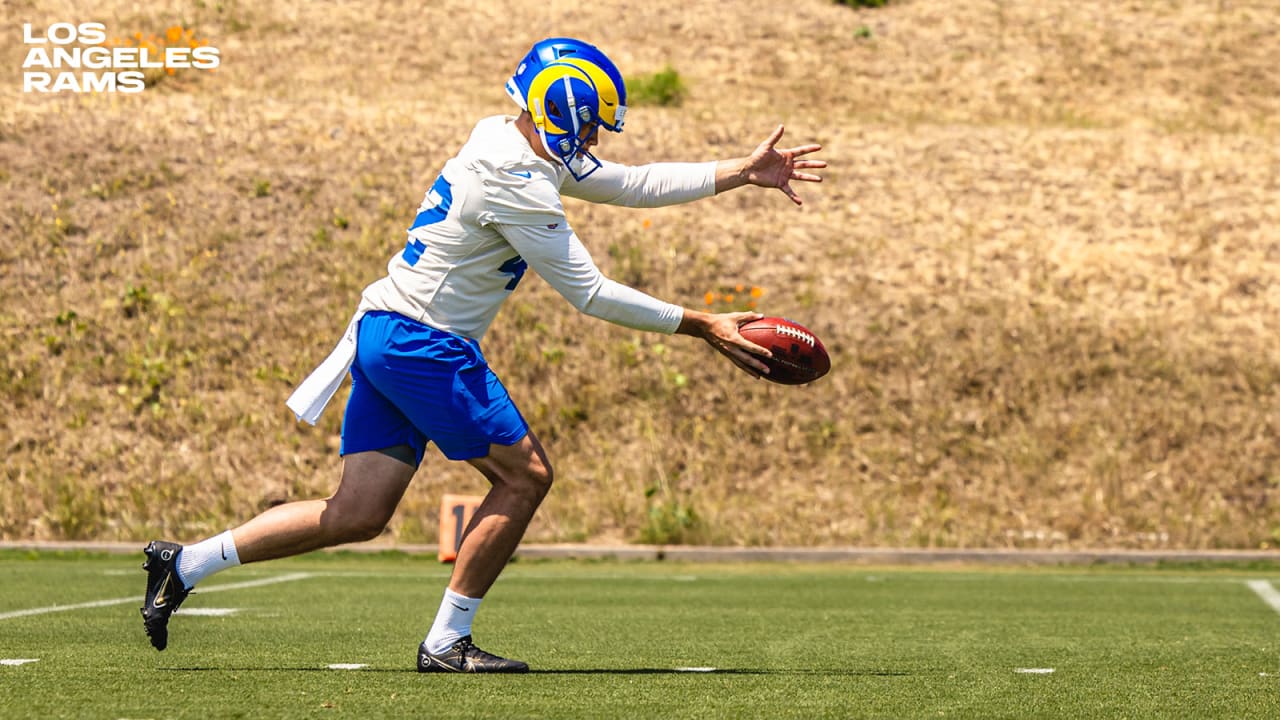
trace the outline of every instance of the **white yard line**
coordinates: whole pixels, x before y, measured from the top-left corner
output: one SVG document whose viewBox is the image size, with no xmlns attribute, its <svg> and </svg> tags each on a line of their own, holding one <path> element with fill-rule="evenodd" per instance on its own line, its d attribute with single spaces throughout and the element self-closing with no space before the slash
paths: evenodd
<svg viewBox="0 0 1280 720">
<path fill-rule="evenodd" d="M 57 605 L 0 613 L 0 620 L 74 610 L 94 608 L 141 602 L 141 597 L 131 597 L 87 602 L 68 605 Z M 263 579 L 205 587 L 201 587 L 197 593 L 203 594 L 251 588 L 305 579 L 314 575 L 300 572 Z"/>
<path fill-rule="evenodd" d="M 1267 580 L 1250 580 L 1245 583 L 1253 591 L 1276 612 L 1280 613 L 1280 591 L 1278 591 Z"/>
<path fill-rule="evenodd" d="M 241 611 L 239 608 L 216 608 L 195 607 L 191 608 L 183 608 L 177 612 L 185 617 L 195 616 L 214 617 L 224 617 L 234 615 Z"/>
</svg>

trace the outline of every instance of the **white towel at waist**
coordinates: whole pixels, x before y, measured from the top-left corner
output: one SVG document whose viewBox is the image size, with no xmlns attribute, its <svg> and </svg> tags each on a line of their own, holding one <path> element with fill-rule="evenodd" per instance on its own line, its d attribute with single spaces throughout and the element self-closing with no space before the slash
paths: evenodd
<svg viewBox="0 0 1280 720">
<path fill-rule="evenodd" d="M 359 322 L 365 311 L 358 310 L 349 323 L 340 341 L 330 354 L 295 390 L 286 403 L 299 420 L 304 420 L 310 424 L 315 425 L 326 406 L 341 384 L 356 358 L 358 328 Z"/>
</svg>

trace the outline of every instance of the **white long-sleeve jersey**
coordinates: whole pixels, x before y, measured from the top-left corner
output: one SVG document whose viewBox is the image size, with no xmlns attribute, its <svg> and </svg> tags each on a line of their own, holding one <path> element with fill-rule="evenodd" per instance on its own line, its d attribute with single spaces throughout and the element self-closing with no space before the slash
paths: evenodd
<svg viewBox="0 0 1280 720">
<path fill-rule="evenodd" d="M 365 288 L 358 309 L 335 349 L 299 386 L 286 403 L 300 419 L 315 424 L 347 373 L 356 355 L 358 319 L 367 311 L 382 310 L 396 312 L 442 330 L 479 340 L 527 268 L 531 268 L 582 312 L 632 328 L 672 334 L 682 320 L 682 309 L 603 277 L 565 217 L 560 194 L 595 202 L 635 207 L 654 207 L 685 202 L 714 194 L 715 163 L 658 163 L 635 167 L 606 162 L 587 178 L 576 182 L 564 167 L 538 157 L 514 125 L 515 117 L 495 116 L 480 121 L 459 153 L 447 163 L 427 194 L 409 231 L 406 247 L 391 258 L 386 276 Z"/>
<path fill-rule="evenodd" d="M 580 311 L 602 319 L 636 329 L 673 333 L 682 319 L 682 309 L 605 278 L 566 220 L 560 194 L 591 201 L 635 207 L 653 207 L 685 202 L 714 194 L 715 163 L 658 163 L 635 167 L 606 162 L 587 178 L 576 182 L 563 166 L 538 157 L 514 124 L 514 117 L 496 116 L 479 121 L 462 150 L 448 162 L 427 193 L 408 232 L 407 246 L 390 259 L 387 276 L 365 288 L 359 311 L 393 311 L 445 331 L 480 340 L 526 269 L 531 268 Z"/>
</svg>

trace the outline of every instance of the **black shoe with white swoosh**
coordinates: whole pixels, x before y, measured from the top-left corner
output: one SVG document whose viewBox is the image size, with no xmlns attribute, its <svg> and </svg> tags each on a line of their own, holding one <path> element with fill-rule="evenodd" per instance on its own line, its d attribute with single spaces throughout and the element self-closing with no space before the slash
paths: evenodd
<svg viewBox="0 0 1280 720">
<path fill-rule="evenodd" d="M 476 647 L 472 642 L 472 637 L 468 635 L 460 639 L 444 652 L 434 654 L 427 651 L 425 641 L 419 648 L 418 653 L 417 668 L 419 672 L 492 673 L 526 673 L 529 669 L 526 663 L 495 656 Z"/>
<path fill-rule="evenodd" d="M 144 627 L 152 645 L 162 652 L 167 646 L 168 631 L 167 627 L 170 616 L 188 596 L 190 589 L 184 587 L 177 573 L 177 557 L 182 548 L 179 544 L 161 541 L 153 541 L 143 550 L 147 557 L 142 567 L 148 571 L 147 587 L 141 612 L 144 622 Z"/>
</svg>

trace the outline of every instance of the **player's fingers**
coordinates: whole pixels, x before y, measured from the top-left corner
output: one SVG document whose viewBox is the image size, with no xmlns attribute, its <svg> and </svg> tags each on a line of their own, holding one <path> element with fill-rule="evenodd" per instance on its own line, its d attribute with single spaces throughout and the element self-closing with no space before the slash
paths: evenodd
<svg viewBox="0 0 1280 720">
<path fill-rule="evenodd" d="M 808 144 L 786 150 L 780 151 L 793 157 L 804 155 L 819 151 L 823 148 L 818 144 Z"/>
<path fill-rule="evenodd" d="M 793 163 L 793 168 L 814 169 L 827 168 L 827 162 L 820 160 L 800 160 Z"/>
<path fill-rule="evenodd" d="M 721 335 L 711 338 L 713 346 L 720 352 L 736 362 L 761 371 L 767 371 L 767 366 L 756 357 L 772 357 L 772 353 L 767 349 L 748 340 L 735 330 L 729 335 Z"/>
<path fill-rule="evenodd" d="M 771 351 L 749 340 L 735 330 L 730 334 L 726 333 L 715 338 L 715 345 L 718 349 L 727 354 L 749 358 L 753 355 L 764 357 L 772 357 Z"/>
<path fill-rule="evenodd" d="M 803 205 L 803 202 L 790 186 L 789 183 L 785 183 L 778 188 L 781 190 L 797 205 Z"/>
<path fill-rule="evenodd" d="M 758 377 L 768 373 L 769 367 L 761 361 L 737 348 L 731 346 L 724 349 L 724 353 L 734 364 L 745 371 Z"/>
<path fill-rule="evenodd" d="M 763 371 L 750 367 L 741 364 L 737 364 L 738 367 L 753 377 L 759 379 L 768 374 L 767 368 Z"/>
<path fill-rule="evenodd" d="M 811 182 L 822 182 L 822 177 L 814 174 L 807 173 L 793 172 L 790 179 Z"/>
<path fill-rule="evenodd" d="M 784 125 L 780 124 L 761 145 L 766 147 L 772 149 L 781 138 L 784 132 Z"/>
<path fill-rule="evenodd" d="M 730 358 L 731 362 L 737 367 L 748 374 L 758 379 L 762 377 L 765 373 L 744 364 L 733 358 Z"/>
<path fill-rule="evenodd" d="M 755 355 L 768 358 L 772 356 L 772 352 L 766 348 L 741 337 L 735 342 L 735 346 Z"/>
<path fill-rule="evenodd" d="M 747 339 L 737 329 L 746 323 L 758 320 L 764 317 L 762 313 L 751 311 L 728 313 L 727 318 L 734 323 L 734 329 L 732 333 L 725 336 L 721 339 L 729 347 L 735 346 L 743 349 L 752 354 L 764 357 L 772 357 L 771 351 Z"/>
</svg>

